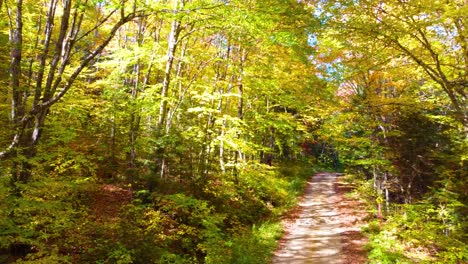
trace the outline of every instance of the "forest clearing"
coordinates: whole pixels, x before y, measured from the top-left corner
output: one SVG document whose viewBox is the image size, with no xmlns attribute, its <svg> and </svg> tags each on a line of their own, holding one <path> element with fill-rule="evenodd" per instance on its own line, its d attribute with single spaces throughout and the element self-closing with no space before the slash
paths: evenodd
<svg viewBox="0 0 468 264">
<path fill-rule="evenodd" d="M 468 110 L 467 106 L 468 68 L 468 3 L 464 0 L 387 0 L 222 0 L 0 0 L 0 263 L 205 263 L 209 264 L 326 263 L 468 263 L 468 165 Z"/>
</svg>

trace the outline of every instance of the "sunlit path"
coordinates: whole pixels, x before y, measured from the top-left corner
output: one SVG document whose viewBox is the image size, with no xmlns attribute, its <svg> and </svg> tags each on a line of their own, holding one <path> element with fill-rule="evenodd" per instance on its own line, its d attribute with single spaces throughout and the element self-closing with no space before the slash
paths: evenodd
<svg viewBox="0 0 468 264">
<path fill-rule="evenodd" d="M 273 264 L 285 263 L 290 264 L 312 263 L 317 264 L 323 263 L 330 264 L 337 264 L 342 263 L 341 258 L 341 249 L 342 247 L 340 235 L 341 229 L 340 230 L 339 212 L 335 209 L 335 205 L 338 201 L 334 186 L 335 180 L 338 174 L 332 173 L 319 173 L 313 177 L 306 188 L 304 196 L 303 202 L 299 204 L 301 212 L 298 218 L 289 229 L 289 231 L 281 241 L 277 252 L 273 260 Z"/>
</svg>

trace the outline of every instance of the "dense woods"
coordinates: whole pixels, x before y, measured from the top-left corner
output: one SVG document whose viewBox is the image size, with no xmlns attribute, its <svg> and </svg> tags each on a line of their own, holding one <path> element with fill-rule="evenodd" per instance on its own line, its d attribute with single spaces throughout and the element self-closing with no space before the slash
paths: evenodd
<svg viewBox="0 0 468 264">
<path fill-rule="evenodd" d="M 0 0 L 0 151 L 0 263 L 268 263 L 282 231 L 278 221 L 296 203 L 306 181 L 314 171 L 328 169 L 344 171 L 371 212 L 365 231 L 369 237 L 368 254 L 370 263 L 461 263 L 468 260 L 467 236 L 467 193 L 468 123 L 467 94 L 468 46 L 467 3 L 463 0 L 435 1 L 386 1 L 364 0 L 348 1 L 248 0 L 244 1 L 188 0 L 157 1 L 51 0 Z"/>
</svg>

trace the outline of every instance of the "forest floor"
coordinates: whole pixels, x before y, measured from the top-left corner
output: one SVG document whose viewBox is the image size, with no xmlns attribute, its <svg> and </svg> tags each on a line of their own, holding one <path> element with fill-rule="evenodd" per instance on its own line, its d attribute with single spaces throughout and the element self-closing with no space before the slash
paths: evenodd
<svg viewBox="0 0 468 264">
<path fill-rule="evenodd" d="M 318 173 L 308 182 L 305 191 L 297 208 L 292 211 L 282 222 L 286 233 L 281 240 L 272 262 L 274 264 L 306 264 L 310 263 L 319 264 L 357 264 L 366 262 L 366 253 L 363 248 L 366 241 L 365 237 L 360 233 L 360 228 L 366 215 L 363 204 L 345 194 L 352 189 L 342 181 L 337 173 Z"/>
</svg>

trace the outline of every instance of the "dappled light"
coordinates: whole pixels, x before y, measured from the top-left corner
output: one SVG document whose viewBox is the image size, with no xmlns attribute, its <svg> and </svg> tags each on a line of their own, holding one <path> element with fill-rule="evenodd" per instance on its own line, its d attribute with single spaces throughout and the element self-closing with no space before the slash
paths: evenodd
<svg viewBox="0 0 468 264">
<path fill-rule="evenodd" d="M 305 263 L 341 263 L 341 227 L 340 216 L 335 206 L 338 200 L 334 186 L 336 181 L 337 174 L 327 173 L 319 173 L 313 177 L 311 181 L 307 182 L 306 190 L 301 202 L 299 203 L 300 213 L 298 217 L 292 225 L 287 228 L 287 234 L 279 244 L 279 249 L 276 253 L 272 263 L 292 263 L 296 264 Z"/>
<path fill-rule="evenodd" d="M 154 1 L 132 0 L 0 0 L 0 263 L 241 264 L 292 263 L 468 263 L 468 170 L 468 43 L 467 0 L 352 0 L 176 0 Z"/>
</svg>

